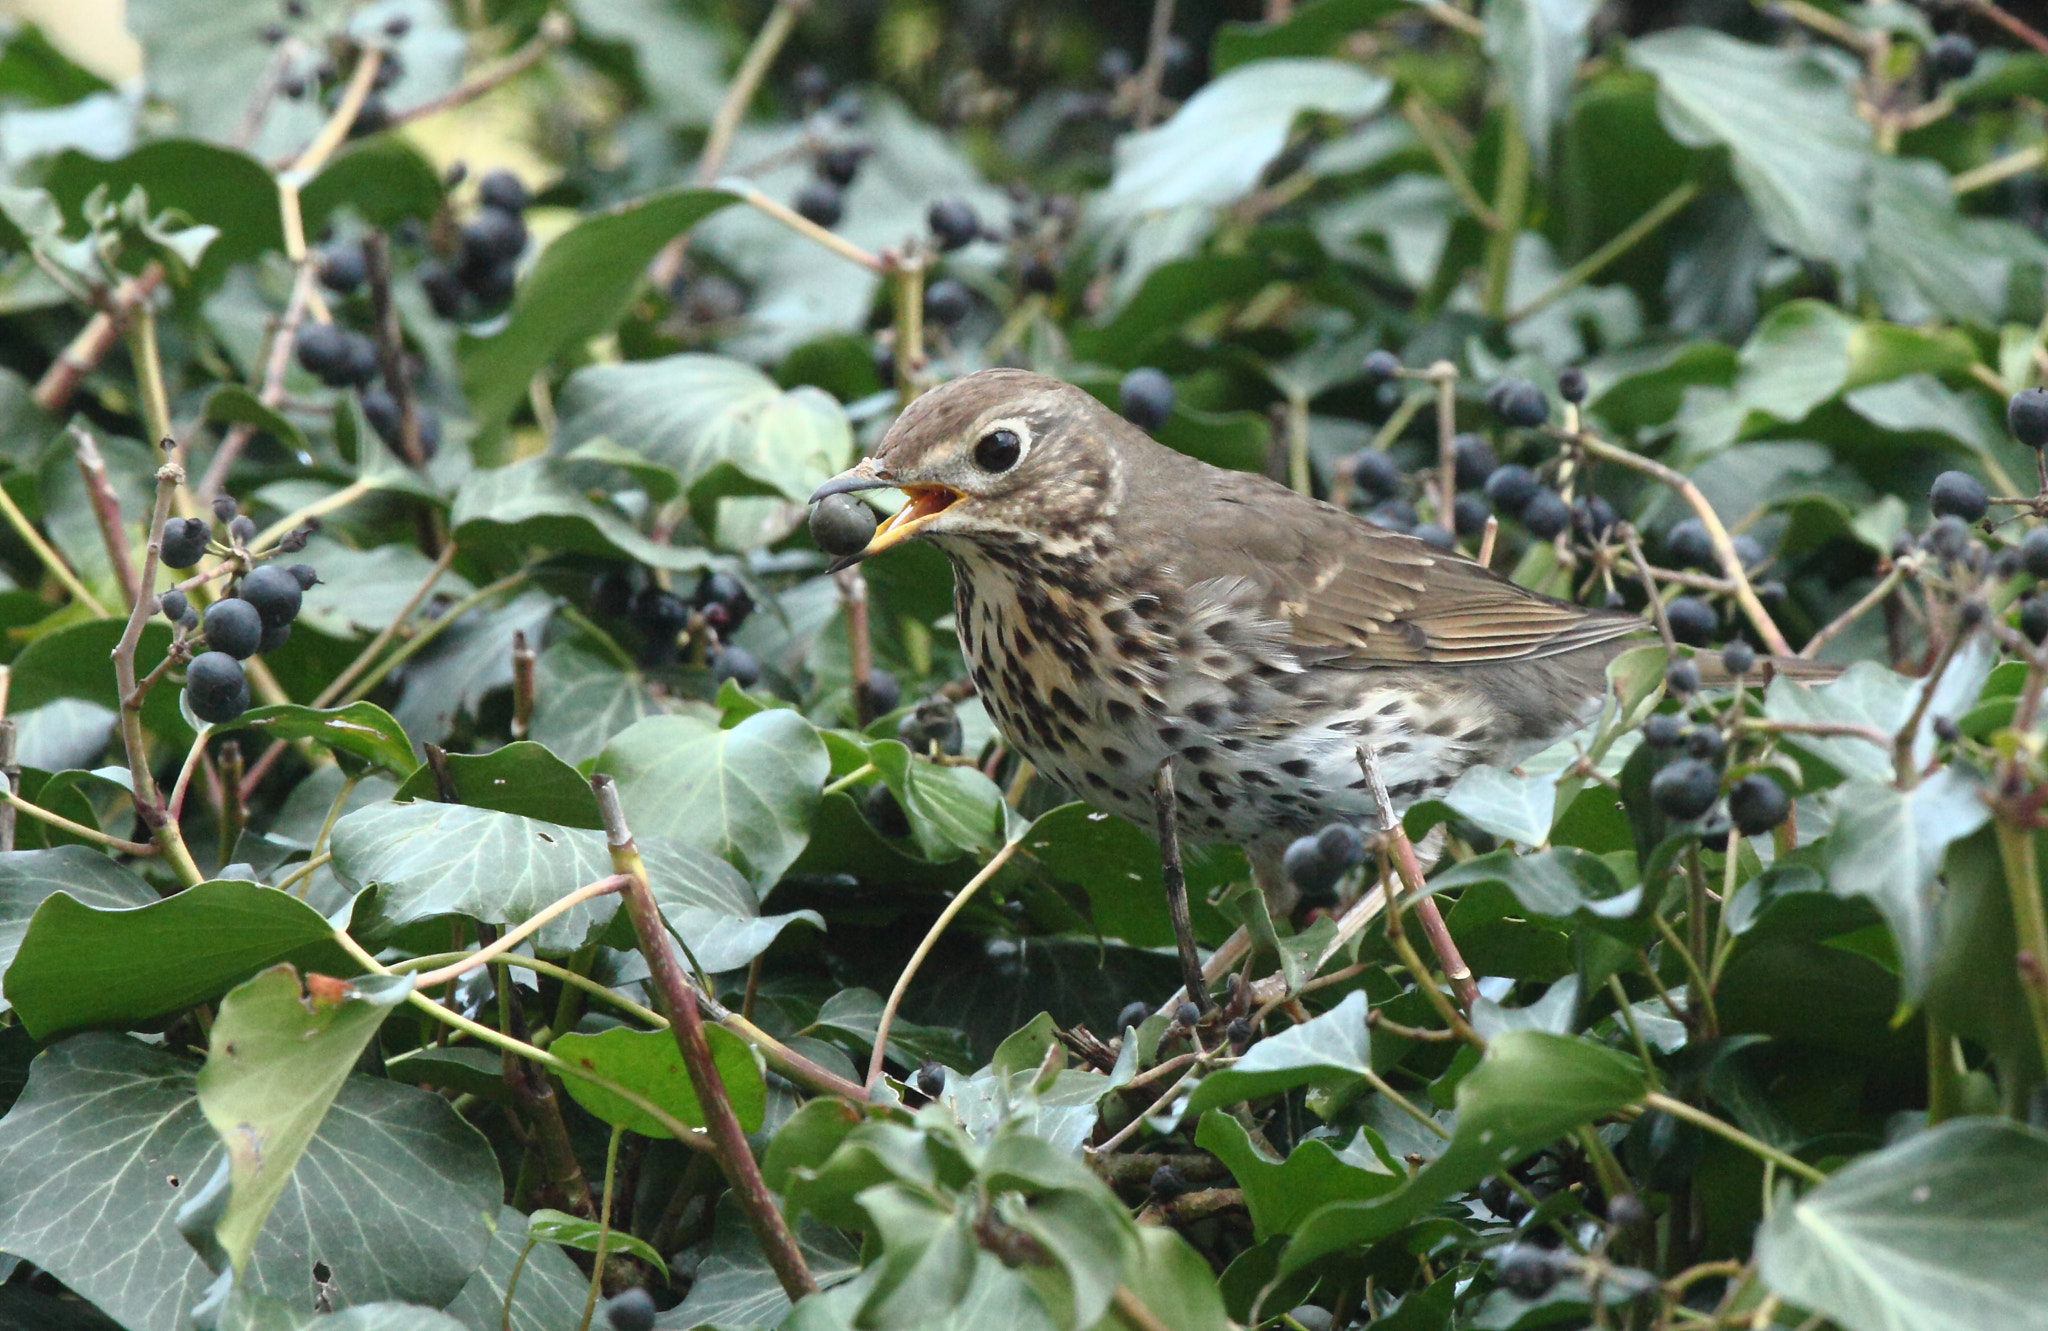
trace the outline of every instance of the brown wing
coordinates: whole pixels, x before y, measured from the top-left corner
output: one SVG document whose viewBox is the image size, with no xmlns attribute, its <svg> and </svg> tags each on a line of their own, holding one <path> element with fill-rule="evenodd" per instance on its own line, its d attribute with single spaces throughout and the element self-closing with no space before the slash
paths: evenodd
<svg viewBox="0 0 2048 1331">
<path fill-rule="evenodd" d="M 1209 502 L 1192 504 L 1185 533 L 1188 547 L 1218 558 L 1201 575 L 1246 578 L 1264 591 L 1267 612 L 1291 624 L 1293 644 L 1326 661 L 1352 665 L 1467 664 L 1553 656 L 1642 632 L 1649 627 L 1640 617 L 1586 609 L 1520 587 L 1464 557 L 1444 552 L 1416 538 L 1382 530 L 1329 505 L 1305 498 L 1264 478 L 1206 468 Z"/>
</svg>

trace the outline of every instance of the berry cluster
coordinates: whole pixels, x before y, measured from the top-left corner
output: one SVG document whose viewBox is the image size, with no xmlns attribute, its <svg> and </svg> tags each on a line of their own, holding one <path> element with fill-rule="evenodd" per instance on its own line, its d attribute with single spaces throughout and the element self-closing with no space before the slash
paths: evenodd
<svg viewBox="0 0 2048 1331">
<path fill-rule="evenodd" d="M 1345 874 L 1365 861 L 1365 844 L 1359 831 L 1349 824 L 1333 823 L 1316 833 L 1298 838 L 1289 845 L 1283 856 L 1283 873 L 1300 894 L 1302 904 L 1312 906 L 1335 902 L 1335 889 Z"/>
<path fill-rule="evenodd" d="M 755 599 L 741 581 L 728 572 L 708 570 L 701 574 L 688 600 L 654 580 L 643 568 L 619 566 L 605 570 L 593 581 L 589 602 L 592 612 L 602 618 L 625 621 L 640 638 L 638 657 L 642 667 L 661 668 L 679 664 L 687 646 L 691 660 L 707 665 L 716 681 L 731 679 L 741 688 L 752 688 L 761 678 L 761 666 L 752 653 L 729 642 L 755 609 Z"/>
<path fill-rule="evenodd" d="M 319 34 L 306 34 L 293 57 L 283 64 L 276 87 L 279 94 L 295 102 L 313 95 L 331 113 L 337 106 L 350 75 L 332 52 L 338 45 Z M 349 137 L 361 137 L 378 132 L 392 124 L 392 116 L 383 95 L 403 77 L 407 69 L 399 52 L 390 45 L 403 39 L 411 29 L 412 19 L 403 14 L 390 17 L 383 25 L 382 56 L 368 93 L 349 128 Z M 271 46 L 281 45 L 293 36 L 292 25 L 308 17 L 305 0 L 282 0 L 283 20 L 264 24 L 260 37 Z M 361 58 L 362 48 L 350 45 L 341 53 L 351 61 Z"/>
<path fill-rule="evenodd" d="M 505 170 L 492 170 L 480 178 L 477 189 L 478 208 L 461 226 L 453 253 L 421 265 L 417 275 L 435 313 L 448 320 L 468 320 L 486 316 L 504 308 L 515 290 L 518 263 L 530 240 L 523 216 L 530 203 L 529 193 L 516 176 Z"/>
<path fill-rule="evenodd" d="M 164 566 L 178 571 L 194 567 L 211 551 L 225 556 L 234 572 L 229 592 L 201 610 L 193 604 L 186 588 L 208 585 L 213 575 L 201 575 L 158 596 L 158 609 L 176 626 L 173 653 L 190 654 L 196 643 L 205 648 L 189 658 L 184 692 L 187 706 L 198 720 L 216 725 L 232 721 L 248 708 L 249 690 L 242 661 L 275 650 L 288 641 L 305 592 L 320 582 L 313 567 L 303 563 L 288 567 L 256 561 L 303 548 L 309 531 L 291 532 L 271 550 L 252 552 L 249 547 L 256 534 L 254 523 L 227 497 L 216 499 L 212 509 L 223 534 L 217 543 L 203 518 L 169 518 L 159 534 L 159 559 Z"/>
</svg>

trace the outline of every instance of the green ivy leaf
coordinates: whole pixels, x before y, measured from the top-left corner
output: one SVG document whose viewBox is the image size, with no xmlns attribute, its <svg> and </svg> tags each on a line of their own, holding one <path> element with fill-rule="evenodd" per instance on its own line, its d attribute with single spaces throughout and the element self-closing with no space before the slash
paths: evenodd
<svg viewBox="0 0 2048 1331">
<path fill-rule="evenodd" d="M 378 767 L 404 778 L 418 766 L 411 742 L 398 722 L 380 707 L 362 700 L 338 708 L 319 709 L 297 704 L 277 704 L 249 709 L 235 723 L 236 728 L 249 728 L 278 739 L 310 738 L 330 749 L 345 769 L 356 774 Z"/>
<path fill-rule="evenodd" d="M 1761 1279 L 1777 1296 L 1857 1331 L 1968 1331 L 1991 1326 L 2023 1327 L 2041 1320 L 2041 1272 L 2048 1269 L 2048 1135 L 2015 1122 L 1958 1118 L 1850 1163 L 1801 1198 L 1782 1197 L 1758 1234 L 1756 1251 Z"/>
<path fill-rule="evenodd" d="M 238 1274 L 245 1272 L 259 1233 L 357 1059 L 392 1010 L 414 989 L 411 977 L 370 976 L 350 983 L 337 995 L 305 987 L 295 969 L 286 964 L 265 971 L 226 995 L 210 1031 L 208 1057 L 198 1076 L 199 1106 L 226 1146 L 232 1179 L 231 1201 L 213 1229 Z"/>
<path fill-rule="evenodd" d="M 207 1001 L 280 960 L 332 974 L 353 974 L 358 966 L 334 940 L 334 929 L 316 910 L 289 894 L 251 882 L 218 879 L 143 905 L 95 907 L 70 896 L 70 883 L 41 901 L 5 977 L 6 996 L 24 1026 L 39 1037 L 87 1026 L 132 1024 Z M 73 856 L 81 852 L 66 849 L 39 854 Z"/>
<path fill-rule="evenodd" d="M 529 1236 L 540 1241 L 593 1253 L 599 1251 L 600 1227 L 596 1221 L 578 1217 L 543 1207 L 526 1219 Z M 666 1261 L 646 1242 L 625 1231 L 614 1228 L 602 1239 L 606 1253 L 627 1253 L 643 1261 L 665 1281 L 668 1270 Z M 651 1135 L 666 1136 L 664 1131 Z M 566 1083 L 573 1087 L 579 1083 Z"/>
<path fill-rule="evenodd" d="M 689 1126 L 703 1127 L 705 1117 L 674 1036 L 670 1031 L 642 1031 L 615 1026 L 598 1034 L 564 1033 L 550 1049 L 576 1068 L 587 1070 L 638 1093 Z M 719 1025 L 704 1028 L 718 1073 L 743 1128 L 750 1132 L 760 1128 L 766 1104 L 766 1087 L 748 1044 Z M 606 1090 L 591 1083 L 572 1078 L 564 1083 L 578 1103 L 602 1120 L 652 1138 L 672 1135 L 657 1120 Z"/>
<path fill-rule="evenodd" d="M 1369 1243 L 1389 1235 L 1447 1197 L 1472 1186 L 1577 1127 L 1642 1098 L 1648 1089 L 1639 1063 L 1617 1052 L 1581 1039 L 1527 1030 L 1505 1032 L 1492 1041 L 1477 1066 L 1457 1084 L 1456 1128 L 1445 1152 L 1401 1187 L 1375 1199 L 1329 1203 L 1304 1220 L 1281 1261 L 1283 1275 L 1333 1252 Z"/>
<path fill-rule="evenodd" d="M 516 741 L 482 755 L 448 754 L 444 763 L 456 800 L 467 806 L 498 811 L 560 826 L 599 830 L 602 824 L 594 794 L 582 774 L 534 741 Z M 400 801 L 438 799 L 437 781 L 430 766 L 420 765 L 392 797 Z"/>
</svg>

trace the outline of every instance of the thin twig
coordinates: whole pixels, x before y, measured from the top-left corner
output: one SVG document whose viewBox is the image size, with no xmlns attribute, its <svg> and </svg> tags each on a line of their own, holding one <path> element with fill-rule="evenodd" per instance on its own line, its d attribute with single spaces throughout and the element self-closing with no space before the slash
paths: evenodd
<svg viewBox="0 0 2048 1331">
<path fill-rule="evenodd" d="M 1642 552 L 1639 536 L 1632 523 L 1622 523 L 1621 530 L 1624 544 L 1629 553 L 1653 614 L 1656 625 L 1667 651 L 1676 659 L 1676 643 L 1665 606 L 1652 577 L 1650 567 Z"/>
<path fill-rule="evenodd" d="M 183 840 L 177 820 L 168 815 L 151 772 L 141 714 L 144 691 L 138 687 L 134 662 L 145 626 L 154 611 L 154 587 L 160 560 L 162 530 L 186 473 L 176 461 L 165 462 L 157 471 L 155 497 L 139 585 L 142 589 L 112 655 L 120 704 L 119 724 L 130 773 L 132 797 L 138 814 L 182 883 L 190 887 L 204 881 Z M 167 438 L 162 441 L 167 450 L 173 442 Z"/>
<path fill-rule="evenodd" d="M 315 265 L 308 259 L 300 261 L 286 307 L 268 346 L 264 378 L 258 392 L 259 401 L 273 409 L 281 403 L 299 329 L 305 318 L 317 275 Z M 198 501 L 204 506 L 220 493 L 235 462 L 258 431 L 255 426 L 239 422 L 230 429 L 212 455 L 197 489 Z"/>
<path fill-rule="evenodd" d="M 1146 57 L 1136 76 L 1137 92 L 1134 120 L 1137 129 L 1147 129 L 1159 115 L 1160 96 L 1174 16 L 1175 0 L 1154 0 L 1149 30 Z"/>
<path fill-rule="evenodd" d="M 1772 1147 L 1712 1114 L 1662 1093 L 1652 1091 L 1644 1097 L 1643 1105 L 1686 1120 L 1715 1134 L 1814 1183 L 1824 1182 L 1827 1176 L 1820 1170 L 1796 1157 Z"/>
<path fill-rule="evenodd" d="M 31 394 L 36 407 L 49 414 L 62 414 L 85 376 L 98 366 L 121 335 L 131 312 L 150 297 L 166 275 L 161 263 L 152 259 L 136 276 L 120 281 L 103 309 L 95 313 L 40 377 Z"/>
<path fill-rule="evenodd" d="M 2041 53 L 2048 54 L 2048 37 L 2033 27 L 2004 10 L 1992 0 L 1960 0 L 1966 8 L 2002 28 L 2017 39 Z"/>
<path fill-rule="evenodd" d="M 1801 657 L 1812 659 L 1827 642 L 1847 628 L 1863 615 L 1881 603 L 1896 590 L 1905 577 L 1905 569 L 1895 566 L 1867 593 L 1835 619 L 1817 631 L 1799 653 Z"/>
<path fill-rule="evenodd" d="M 591 778 L 615 871 L 629 878 L 624 893 L 640 947 L 668 1011 L 674 1036 L 704 1116 L 707 1131 L 722 1168 L 777 1279 L 793 1303 L 819 1288 L 773 1196 L 769 1193 L 718 1072 L 705 1033 L 695 993 L 671 943 L 647 880 L 645 867 L 624 816 L 616 785 L 605 775 Z"/>
<path fill-rule="evenodd" d="M 2034 171 L 2048 161 L 2048 144 L 2036 144 L 2015 151 L 1955 175 L 1950 182 L 1952 193 L 1959 197 Z"/>
<path fill-rule="evenodd" d="M 882 1076 L 890 1028 L 911 981 L 947 927 L 973 897 L 1009 859 L 1022 842 L 1012 840 L 1005 843 L 950 901 L 928 930 L 899 975 L 885 1004 L 878 1022 L 867 1075 L 868 1086 L 874 1086 Z"/>
<path fill-rule="evenodd" d="M 616 873 L 570 892 L 499 937 L 496 941 L 446 965 L 418 976 L 417 983 L 423 989 L 446 983 L 491 962 L 565 912 L 596 897 L 624 891 L 630 882 L 625 875 Z"/>
<path fill-rule="evenodd" d="M 155 845 L 129 841 L 114 837 L 97 829 L 83 825 L 34 804 L 15 793 L 10 779 L 6 790 L 0 793 L 8 807 L 70 834 L 128 854 L 145 857 L 155 855 L 158 849 Z"/>
<path fill-rule="evenodd" d="M 1413 846 L 1397 816 L 1379 770 L 1376 754 L 1369 744 L 1360 743 L 1357 757 L 1374 799 L 1384 832 L 1389 841 L 1396 870 L 1408 892 L 1416 898 L 1415 911 L 1465 1011 L 1469 1012 L 1478 998 L 1476 984 L 1428 891 Z M 1459 1012 L 1445 1005 L 1444 1015 L 1448 1026 L 1477 1043 L 1479 1039 Z M 1399 939 L 1400 911 L 1398 901 L 1387 910 L 1389 937 Z M 1436 992 L 1426 972 L 1417 970 L 1417 985 L 1427 993 Z"/>
<path fill-rule="evenodd" d="M 1435 161 L 1441 176 L 1466 209 L 1489 232 L 1500 227 L 1498 216 L 1478 192 L 1434 116 L 1434 108 L 1419 92 L 1410 95 L 1402 104 L 1402 114 Z"/>
<path fill-rule="evenodd" d="M 0 487 L 0 514 L 37 556 L 45 567 L 77 602 L 87 608 L 96 618 L 106 618 L 111 612 L 90 591 L 62 557 L 42 536 L 4 487 Z"/>
<path fill-rule="evenodd" d="M 74 422 L 70 427 L 74 440 L 76 460 L 112 567 L 123 594 L 125 605 L 132 608 L 140 594 L 133 554 L 121 513 L 119 497 L 113 488 L 107 466 L 90 432 L 82 423 Z"/>
<path fill-rule="evenodd" d="M 1538 312 L 1579 287 L 1624 255 L 1678 213 L 1696 197 L 1700 188 L 1696 182 L 1687 181 L 1674 188 L 1627 227 L 1570 268 L 1542 292 L 1507 316 L 1508 322 L 1518 322 Z"/>
<path fill-rule="evenodd" d="M 541 20 L 537 35 L 497 63 L 471 75 L 446 93 L 393 114 L 386 123 L 386 130 L 402 127 L 475 100 L 528 69 L 555 48 L 566 43 L 573 35 L 573 26 L 564 14 L 548 13 Z"/>
<path fill-rule="evenodd" d="M 1676 491 L 1703 523 L 1740 606 L 1770 652 L 1790 657 L 1792 650 L 1751 586 L 1730 534 L 1709 501 L 1689 477 L 1664 464 L 1608 442 L 1585 430 L 1562 436 L 1581 447 L 1587 454 L 1649 475 Z"/>
<path fill-rule="evenodd" d="M 512 647 L 513 687 L 513 713 L 510 724 L 510 735 L 514 741 L 528 739 L 535 700 L 535 673 L 537 662 L 537 654 L 523 630 L 515 630 Z"/>
</svg>

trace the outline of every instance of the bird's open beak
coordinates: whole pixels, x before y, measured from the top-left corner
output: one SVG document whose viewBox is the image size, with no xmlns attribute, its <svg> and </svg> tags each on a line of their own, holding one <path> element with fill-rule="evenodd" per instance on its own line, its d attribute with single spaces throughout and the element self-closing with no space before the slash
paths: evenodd
<svg viewBox="0 0 2048 1331">
<path fill-rule="evenodd" d="M 875 459 L 869 458 L 819 487 L 809 499 L 814 504 L 831 495 L 885 488 L 898 488 L 908 496 L 908 502 L 880 525 L 865 549 L 833 563 L 832 572 L 870 557 L 910 537 L 965 495 L 949 485 L 900 483 L 885 477 Z"/>
</svg>

